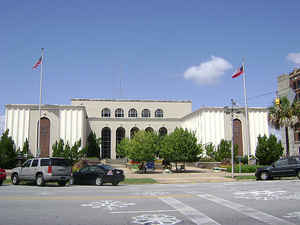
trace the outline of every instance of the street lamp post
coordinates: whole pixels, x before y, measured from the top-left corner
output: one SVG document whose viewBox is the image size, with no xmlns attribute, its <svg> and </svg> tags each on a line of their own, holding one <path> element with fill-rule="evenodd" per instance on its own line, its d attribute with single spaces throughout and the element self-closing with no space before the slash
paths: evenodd
<svg viewBox="0 0 300 225">
<path fill-rule="evenodd" d="M 234 118 L 233 111 L 233 107 L 235 104 L 234 100 L 232 98 L 231 100 L 232 104 L 231 113 L 231 126 L 232 130 L 231 151 L 231 156 L 232 172 L 232 178 L 234 178 L 234 129 L 233 124 L 234 126 L 233 119 Z"/>
<path fill-rule="evenodd" d="M 231 141 L 231 159 L 232 173 L 231 175 L 233 179 L 234 177 L 234 106 L 236 106 L 235 100 L 231 99 L 231 109 L 228 108 L 230 107 L 225 106 L 224 108 L 226 113 L 231 114 L 231 128 L 232 132 Z M 239 113 L 239 111 L 236 112 Z"/>
</svg>

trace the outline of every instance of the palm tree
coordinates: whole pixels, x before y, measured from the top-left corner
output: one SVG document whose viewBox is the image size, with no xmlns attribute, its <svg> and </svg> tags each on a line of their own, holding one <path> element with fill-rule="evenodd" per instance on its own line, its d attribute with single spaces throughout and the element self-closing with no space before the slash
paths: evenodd
<svg viewBox="0 0 300 225">
<path fill-rule="evenodd" d="M 280 100 L 280 104 L 278 105 L 277 106 L 274 102 L 272 107 L 269 107 L 268 120 L 270 125 L 277 130 L 281 128 L 285 128 L 286 144 L 286 156 L 290 156 L 289 145 L 289 134 L 288 129 L 293 127 L 300 121 L 299 104 L 296 103 L 290 104 L 289 100 L 285 97 L 281 97 Z"/>
</svg>

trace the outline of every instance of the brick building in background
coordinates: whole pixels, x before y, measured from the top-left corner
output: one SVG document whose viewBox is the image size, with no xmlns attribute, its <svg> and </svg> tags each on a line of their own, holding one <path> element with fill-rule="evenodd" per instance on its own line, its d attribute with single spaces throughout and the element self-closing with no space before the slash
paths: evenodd
<svg viewBox="0 0 300 225">
<path fill-rule="evenodd" d="M 278 94 L 281 98 L 283 96 L 287 96 L 291 95 L 290 90 L 291 88 L 295 94 L 295 101 L 300 101 L 300 69 L 295 68 L 290 74 L 284 74 L 278 77 Z M 300 123 L 297 123 L 294 129 L 289 129 L 290 154 L 292 155 L 296 155 L 300 154 Z M 285 133 L 283 129 L 282 128 L 281 134 L 282 132 L 282 143 L 284 147 L 285 149 L 286 147 L 286 143 Z"/>
</svg>

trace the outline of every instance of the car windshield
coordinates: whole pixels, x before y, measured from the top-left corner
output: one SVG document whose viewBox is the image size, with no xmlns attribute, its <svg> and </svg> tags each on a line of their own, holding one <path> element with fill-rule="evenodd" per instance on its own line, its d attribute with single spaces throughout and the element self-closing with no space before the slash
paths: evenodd
<svg viewBox="0 0 300 225">
<path fill-rule="evenodd" d="M 108 165 L 107 165 L 102 164 L 98 166 L 101 167 L 105 169 L 106 170 L 113 170 L 114 168 L 112 166 Z"/>
</svg>

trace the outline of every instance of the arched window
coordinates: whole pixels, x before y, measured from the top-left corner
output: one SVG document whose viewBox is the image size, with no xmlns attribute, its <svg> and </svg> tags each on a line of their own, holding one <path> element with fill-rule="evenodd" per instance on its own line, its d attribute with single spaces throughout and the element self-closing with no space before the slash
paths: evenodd
<svg viewBox="0 0 300 225">
<path fill-rule="evenodd" d="M 116 149 L 118 145 L 121 141 L 121 140 L 125 138 L 125 129 L 123 127 L 119 127 L 118 129 L 117 127 L 116 134 Z M 117 152 L 116 150 L 117 156 L 117 158 L 121 158 L 120 157 Z"/>
<path fill-rule="evenodd" d="M 150 110 L 148 109 L 143 109 L 142 112 L 142 117 L 150 117 Z"/>
<path fill-rule="evenodd" d="M 147 132 L 154 132 L 153 128 L 152 127 L 148 127 L 144 130 Z"/>
<path fill-rule="evenodd" d="M 239 156 L 243 156 L 243 142 L 242 129 L 242 125 L 240 120 L 238 119 L 234 119 L 233 122 L 233 141 L 234 145 L 238 145 L 238 154 Z"/>
<path fill-rule="evenodd" d="M 137 117 L 137 110 L 133 108 L 129 110 L 128 113 L 128 117 Z"/>
<path fill-rule="evenodd" d="M 115 110 L 115 117 L 124 117 L 124 110 L 120 108 L 119 108 Z"/>
<path fill-rule="evenodd" d="M 159 130 L 159 134 L 160 136 L 164 136 L 167 135 L 167 129 L 165 127 L 161 127 Z"/>
<path fill-rule="evenodd" d="M 102 129 L 101 136 L 102 145 L 101 146 L 101 158 L 110 158 L 111 156 L 111 129 L 107 127 L 106 127 Z"/>
<path fill-rule="evenodd" d="M 134 136 L 139 130 L 137 127 L 133 127 L 130 131 L 130 138 L 132 139 Z"/>
<path fill-rule="evenodd" d="M 162 119 L 163 115 L 163 110 L 161 109 L 157 109 L 155 112 L 155 117 L 161 117 Z"/>
<path fill-rule="evenodd" d="M 295 125 L 294 132 L 294 138 L 295 142 L 300 142 L 300 123 L 298 123 Z"/>
<path fill-rule="evenodd" d="M 110 109 L 106 108 L 104 108 L 101 113 L 101 116 L 104 117 L 110 117 Z"/>
</svg>

